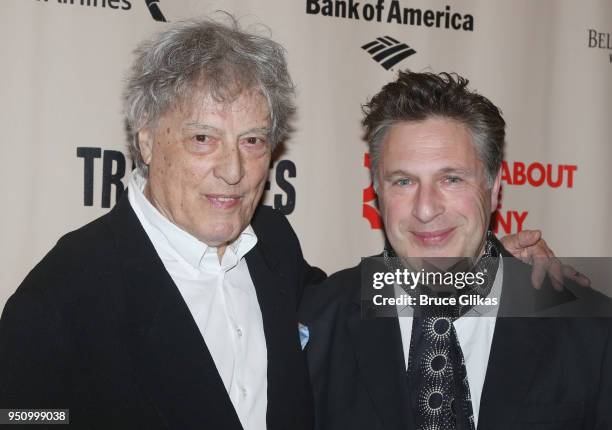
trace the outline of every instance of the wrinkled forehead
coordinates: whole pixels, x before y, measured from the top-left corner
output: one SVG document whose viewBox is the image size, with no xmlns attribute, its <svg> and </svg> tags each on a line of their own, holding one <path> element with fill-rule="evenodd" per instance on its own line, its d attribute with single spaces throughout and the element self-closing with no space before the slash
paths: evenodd
<svg viewBox="0 0 612 430">
<path fill-rule="evenodd" d="M 184 94 L 172 105 L 166 113 L 177 114 L 184 118 L 198 119 L 198 117 L 214 115 L 217 116 L 224 116 L 230 114 L 238 114 L 247 115 L 255 119 L 263 121 L 270 119 L 270 111 L 267 100 L 263 93 L 259 87 L 242 88 L 235 91 L 220 92 L 211 90 L 207 85 L 198 85 L 193 87 L 192 91 Z"/>
<path fill-rule="evenodd" d="M 467 125 L 454 119 L 441 117 L 431 117 L 421 121 L 404 121 L 398 122 L 391 126 L 386 135 L 383 142 L 383 156 L 388 162 L 404 160 L 418 162 L 437 161 L 445 159 L 472 159 L 477 156 L 472 134 Z M 401 156 L 399 160 L 395 158 Z"/>
</svg>

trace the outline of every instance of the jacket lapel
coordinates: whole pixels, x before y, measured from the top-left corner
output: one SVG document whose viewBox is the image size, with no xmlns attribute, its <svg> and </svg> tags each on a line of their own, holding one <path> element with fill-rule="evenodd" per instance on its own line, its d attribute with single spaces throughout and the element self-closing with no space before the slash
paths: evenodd
<svg viewBox="0 0 612 430">
<path fill-rule="evenodd" d="M 518 417 L 519 408 L 527 394 L 538 369 L 544 359 L 545 352 L 549 349 L 552 337 L 546 333 L 546 326 L 537 318 L 526 316 L 534 314 L 534 294 L 536 290 L 532 289 L 530 281 L 530 267 L 515 261 L 503 250 L 504 262 L 503 286 L 499 314 L 496 322 L 481 400 L 478 428 L 485 429 L 500 429 L 511 428 Z M 500 315 L 525 316 L 524 318 L 516 317 L 504 317 Z"/>
<path fill-rule="evenodd" d="M 308 387 L 308 381 L 307 371 L 299 343 L 296 302 L 289 300 L 291 292 L 295 290 L 294 286 L 289 283 L 272 251 L 267 248 L 263 239 L 266 235 L 256 229 L 258 243 L 246 256 L 246 260 L 255 288 L 262 315 L 264 332 L 267 350 L 267 376 L 268 382 L 267 397 L 267 429 L 274 429 L 286 428 L 288 424 L 295 421 L 292 398 L 299 387 L 292 386 L 292 381 L 301 381 Z M 298 407 L 309 410 L 311 399 L 300 399 Z"/>
<path fill-rule="evenodd" d="M 527 394 L 539 366 L 543 360 L 543 353 L 549 348 L 550 336 L 546 336 L 534 318 L 498 318 L 495 329 L 481 400 L 478 429 L 498 429 L 511 428 L 512 424 L 516 421 L 519 408 Z"/>
<path fill-rule="evenodd" d="M 369 319 L 361 319 L 360 297 L 355 297 L 354 308 L 348 320 L 348 327 L 360 370 L 360 375 L 373 402 L 379 417 L 385 429 L 405 429 L 414 427 L 414 420 L 411 410 L 409 396 L 406 384 L 406 375 L 400 328 L 397 318 L 391 317 L 381 317 Z"/>
<path fill-rule="evenodd" d="M 208 428 L 241 429 L 241 425 L 208 349 L 186 304 L 133 211 L 125 194 L 112 211 L 109 223 L 114 235 L 127 282 L 125 290 L 126 342 L 134 361 L 134 370 L 143 390 L 169 428 L 196 429 Z"/>
</svg>

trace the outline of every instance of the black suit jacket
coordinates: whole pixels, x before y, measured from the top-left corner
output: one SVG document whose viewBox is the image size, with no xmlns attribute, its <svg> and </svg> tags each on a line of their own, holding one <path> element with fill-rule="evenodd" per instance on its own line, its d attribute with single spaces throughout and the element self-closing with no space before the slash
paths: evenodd
<svg viewBox="0 0 612 430">
<path fill-rule="evenodd" d="M 72 428 L 128 429 L 241 429 L 240 423 L 205 343 L 185 303 L 128 202 L 126 194 L 108 214 L 74 232 L 67 234 L 31 272 L 5 306 L 0 323 L 0 408 L 69 408 Z M 324 273 L 308 265 L 303 258 L 298 240 L 284 216 L 262 205 L 256 213 L 252 225 L 258 237 L 258 244 L 245 256 L 261 308 L 268 355 L 268 396 L 267 429 L 310 429 L 312 425 L 312 401 L 304 357 L 300 347 L 297 329 L 297 306 L 305 285 L 321 280 Z"/>
<path fill-rule="evenodd" d="M 601 318 L 535 318 L 499 317 L 496 323 L 481 400 L 478 424 L 478 429 L 612 429 L 612 344 L 610 319 Z M 310 339 L 306 348 L 315 400 L 315 428 L 322 430 L 338 429 L 403 430 L 414 428 L 414 418 L 411 412 L 400 329 L 396 317 L 361 319 L 360 265 L 332 275 L 327 281 L 307 291 L 301 306 L 300 319 L 309 327 Z M 545 285 L 542 293 L 530 287 L 530 268 L 519 262 L 505 259 L 500 315 L 519 315 L 523 312 L 531 312 L 542 294 L 551 296 L 550 285 Z M 566 291 L 560 297 L 571 300 L 572 294 Z"/>
</svg>

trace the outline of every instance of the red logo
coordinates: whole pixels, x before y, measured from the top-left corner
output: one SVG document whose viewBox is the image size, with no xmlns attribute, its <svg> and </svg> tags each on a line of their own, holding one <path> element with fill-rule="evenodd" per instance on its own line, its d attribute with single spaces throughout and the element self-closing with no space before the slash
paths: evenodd
<svg viewBox="0 0 612 430">
<path fill-rule="evenodd" d="M 379 213 L 378 209 L 376 206 L 376 194 L 373 187 L 373 183 L 371 181 L 370 184 L 367 188 L 363 189 L 363 197 L 362 216 L 368 220 L 370 224 L 371 229 L 382 229 L 382 220 Z M 364 167 L 370 170 L 370 160 L 369 153 L 364 153 Z"/>
</svg>

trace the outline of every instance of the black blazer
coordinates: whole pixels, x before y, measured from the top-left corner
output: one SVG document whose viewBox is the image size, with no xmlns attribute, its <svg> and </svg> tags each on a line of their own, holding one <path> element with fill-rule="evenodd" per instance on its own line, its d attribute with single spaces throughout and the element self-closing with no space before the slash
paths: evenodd
<svg viewBox="0 0 612 430">
<path fill-rule="evenodd" d="M 505 317 L 497 318 L 481 400 L 478 424 L 478 429 L 612 429 L 612 341 L 610 320 L 603 318 L 527 318 Z M 402 430 L 415 428 L 407 386 L 401 335 L 397 317 L 361 319 L 360 265 L 333 275 L 320 285 L 307 290 L 301 306 L 300 319 L 309 327 L 310 337 L 306 350 L 315 400 L 315 429 L 320 430 L 341 429 Z M 520 308 L 508 309 L 505 304 L 533 305 L 541 294 L 557 294 L 549 291 L 550 285 L 538 292 L 530 287 L 530 268 L 515 260 L 511 262 L 504 259 L 504 280 L 500 309 L 502 315 L 517 315 Z M 522 291 L 513 298 L 512 291 Z"/>
<path fill-rule="evenodd" d="M 126 193 L 112 211 L 80 229 L 65 236 L 31 272 L 5 306 L 0 323 L 0 408 L 70 408 L 71 428 L 130 429 L 241 429 L 240 423 L 205 343 L 184 301 L 129 204 Z M 257 209 L 252 225 L 258 237 L 258 244 L 245 256 L 262 312 L 268 357 L 268 396 L 267 429 L 312 429 L 312 400 L 304 357 L 300 347 L 297 326 L 297 306 L 305 285 L 319 281 L 325 276 L 320 270 L 311 268 L 303 258 L 297 237 L 284 216 L 264 206 Z"/>
</svg>

